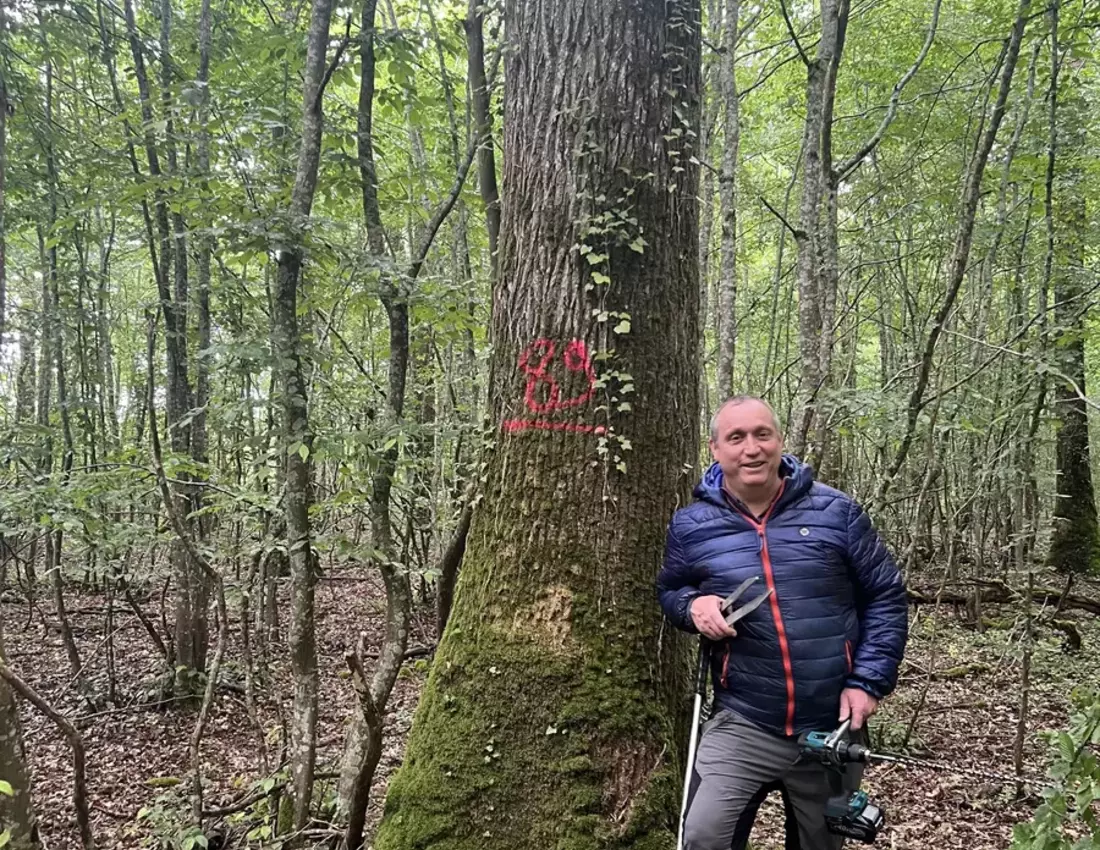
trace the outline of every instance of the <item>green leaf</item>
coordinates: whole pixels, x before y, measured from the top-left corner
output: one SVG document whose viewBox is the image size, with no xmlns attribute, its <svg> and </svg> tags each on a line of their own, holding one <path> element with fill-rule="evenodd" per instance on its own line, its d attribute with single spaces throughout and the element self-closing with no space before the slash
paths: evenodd
<svg viewBox="0 0 1100 850">
<path fill-rule="evenodd" d="M 630 320 L 624 318 L 613 328 L 613 332 L 617 334 L 625 334 L 630 332 L 631 326 Z"/>
<path fill-rule="evenodd" d="M 603 273 L 596 271 L 591 272 L 592 280 L 597 284 L 607 284 L 611 282 L 611 278 Z"/>
<path fill-rule="evenodd" d="M 300 458 L 304 461 L 308 459 L 309 455 L 309 449 L 307 445 L 303 443 L 299 445 L 298 452 Z"/>
<path fill-rule="evenodd" d="M 0 794 L 2 794 L 10 797 L 14 796 L 14 790 L 12 786 L 9 782 L 4 780 L 0 780 Z"/>
</svg>

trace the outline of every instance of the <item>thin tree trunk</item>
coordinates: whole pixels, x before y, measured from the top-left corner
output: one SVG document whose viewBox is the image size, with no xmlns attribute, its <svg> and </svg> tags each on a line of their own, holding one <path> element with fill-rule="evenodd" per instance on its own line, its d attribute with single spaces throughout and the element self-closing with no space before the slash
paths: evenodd
<svg viewBox="0 0 1100 850">
<path fill-rule="evenodd" d="M 48 200 L 48 231 L 45 237 L 39 229 L 40 251 L 45 268 L 44 286 L 48 286 L 50 294 L 51 315 L 44 318 L 48 325 L 58 390 L 57 404 L 62 425 L 63 449 L 61 469 L 62 485 L 68 484 L 75 452 L 69 407 L 59 293 L 57 243 L 55 230 L 58 210 L 57 191 L 58 178 L 52 142 L 48 135 L 44 152 L 46 157 Z M 73 677 L 80 677 L 82 665 L 65 606 L 62 560 L 63 546 L 63 531 L 57 527 L 47 540 L 47 564 L 62 641 Z M 53 97 L 53 62 L 46 61 L 46 85 L 44 111 L 47 127 L 52 127 Z"/>
<path fill-rule="evenodd" d="M 361 712 L 352 716 L 341 769 L 338 797 L 350 818 L 345 834 L 346 850 L 357 850 L 362 844 L 365 816 L 373 775 L 378 762 L 385 706 L 400 668 L 407 644 L 412 600 L 407 568 L 397 561 L 390 516 L 390 499 L 397 459 L 396 445 L 382 452 L 373 482 L 370 504 L 371 543 L 381 556 L 378 562 L 386 593 L 386 630 L 374 678 L 365 694 L 360 692 Z M 361 75 L 358 109 L 357 135 L 363 211 L 369 248 L 380 268 L 380 296 L 389 321 L 389 383 L 386 401 L 385 432 L 399 427 L 402 421 L 409 356 L 409 323 L 406 284 L 389 271 L 377 192 L 378 181 L 373 147 L 373 103 L 376 61 L 374 48 L 376 0 L 365 0 L 362 10 L 360 51 Z"/>
<path fill-rule="evenodd" d="M 799 456 L 817 448 L 809 445 L 816 416 L 816 400 L 827 379 L 821 355 L 821 335 L 833 329 L 823 327 L 823 303 L 826 295 L 822 257 L 823 216 L 822 201 L 826 200 L 831 166 L 831 120 L 836 81 L 836 70 L 842 54 L 849 0 L 821 0 L 821 34 L 814 60 L 804 57 L 807 67 L 806 112 L 802 144 L 804 165 L 798 229 L 796 236 L 798 250 L 796 272 L 798 290 L 799 336 L 802 370 L 798 400 L 789 438 L 792 451 Z"/>
<path fill-rule="evenodd" d="M 86 781 L 86 754 L 82 736 L 75 726 L 9 668 L 5 660 L 0 659 L 0 676 L 11 690 L 29 702 L 56 725 L 69 742 L 73 759 L 73 802 L 83 850 L 94 850 L 95 843 L 91 826 L 90 813 Z"/>
<path fill-rule="evenodd" d="M 740 115 L 735 56 L 739 35 L 740 0 L 727 0 L 725 7 L 723 50 L 719 89 L 724 110 L 722 163 L 718 180 L 719 184 L 721 228 L 721 254 L 718 282 L 718 357 L 717 378 L 718 398 L 723 399 L 733 393 L 733 373 L 737 332 L 736 301 L 737 275 L 736 253 L 737 245 L 737 201 L 736 184 L 740 135 Z"/>
<path fill-rule="evenodd" d="M 292 590 L 292 606 L 289 643 L 294 689 L 289 739 L 291 771 L 290 792 L 293 830 L 303 830 L 309 821 L 315 767 L 318 679 L 314 610 L 316 567 L 312 548 L 309 511 L 312 500 L 311 460 L 312 434 L 309 419 L 307 386 L 304 380 L 298 319 L 298 299 L 304 252 L 302 237 L 312 206 L 317 183 L 323 125 L 322 105 L 325 83 L 326 54 L 333 0 L 312 0 L 306 63 L 304 70 L 302 136 L 289 212 L 293 238 L 276 246 L 277 271 L 272 318 L 272 347 L 277 359 L 282 404 L 286 478 L 285 511 Z"/>
<path fill-rule="evenodd" d="M 7 301 L 6 262 L 6 224 L 5 219 L 6 197 L 5 189 L 7 160 L 6 153 L 6 124 L 8 108 L 8 99 L 5 70 L 0 62 L 0 341 L 2 341 L 6 329 Z"/>
</svg>

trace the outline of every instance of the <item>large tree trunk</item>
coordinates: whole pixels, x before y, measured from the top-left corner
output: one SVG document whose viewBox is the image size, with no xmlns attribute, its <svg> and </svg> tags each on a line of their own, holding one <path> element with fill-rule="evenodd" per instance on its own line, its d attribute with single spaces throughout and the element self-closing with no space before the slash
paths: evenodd
<svg viewBox="0 0 1100 850">
<path fill-rule="evenodd" d="M 324 90 L 326 53 L 333 0 L 313 0 L 304 73 L 302 136 L 289 212 L 294 237 L 276 246 L 277 273 L 272 315 L 272 347 L 279 373 L 286 458 L 285 512 L 288 556 L 291 572 L 292 606 L 289 641 L 294 687 L 289 746 L 291 777 L 289 789 L 293 809 L 292 826 L 297 832 L 305 828 L 309 819 L 315 765 L 318 682 L 314 610 L 316 570 L 312 548 L 309 513 L 312 497 L 311 463 L 312 435 L 308 414 L 308 394 L 302 368 L 297 306 L 304 251 L 302 240 L 316 189 L 323 125 L 322 101 Z"/>
<path fill-rule="evenodd" d="M 697 452 L 698 306 L 696 172 L 691 166 L 698 113 L 699 41 L 697 3 L 642 0 L 625 15 L 619 4 L 572 0 L 508 0 L 505 21 L 512 50 L 508 53 L 500 283 L 494 299 L 491 406 L 500 433 L 487 470 L 485 495 L 474 520 L 454 607 L 410 736 L 407 761 L 390 786 L 385 818 L 373 845 L 381 850 L 416 847 L 653 846 L 672 841 L 678 773 L 671 730 L 683 670 L 678 640 L 664 639 L 652 588 L 669 514 L 687 491 L 684 469 Z"/>
</svg>

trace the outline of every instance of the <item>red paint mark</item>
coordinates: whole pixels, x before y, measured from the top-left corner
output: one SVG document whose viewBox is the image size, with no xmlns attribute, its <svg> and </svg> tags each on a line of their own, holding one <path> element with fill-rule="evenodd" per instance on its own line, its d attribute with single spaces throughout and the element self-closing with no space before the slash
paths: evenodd
<svg viewBox="0 0 1100 850">
<path fill-rule="evenodd" d="M 573 433 L 592 433 L 598 435 L 606 433 L 606 427 L 576 423 L 564 422 L 554 422 L 546 420 L 533 420 L 511 419 L 503 421 L 502 428 L 508 433 L 517 433 L 527 430 L 538 430 L 561 431 Z"/>
<path fill-rule="evenodd" d="M 580 407 L 589 401 L 595 393 L 596 379 L 591 357 L 583 340 L 571 339 L 558 356 L 558 344 L 549 338 L 540 338 L 531 343 L 519 356 L 518 367 L 526 376 L 524 405 L 533 414 L 545 414 Z M 502 422 L 502 428 L 507 433 L 516 433 L 531 429 L 602 435 L 607 432 L 605 427 L 578 423 L 554 421 L 542 418 L 512 419 Z M 552 372 L 557 358 L 568 373 L 582 374 L 584 378 L 583 389 L 580 394 L 562 399 L 562 388 Z"/>
<path fill-rule="evenodd" d="M 562 400 L 560 385 L 548 370 L 557 352 L 557 345 L 553 340 L 542 338 L 535 341 L 522 352 L 519 358 L 519 367 L 527 376 L 524 399 L 527 409 L 537 413 L 543 413 L 580 406 L 590 400 L 595 390 L 595 373 L 584 340 L 574 339 L 567 344 L 561 358 L 567 371 L 584 373 L 586 380 L 585 390 L 579 395 Z M 538 386 L 545 386 L 545 401 L 538 401 Z"/>
</svg>

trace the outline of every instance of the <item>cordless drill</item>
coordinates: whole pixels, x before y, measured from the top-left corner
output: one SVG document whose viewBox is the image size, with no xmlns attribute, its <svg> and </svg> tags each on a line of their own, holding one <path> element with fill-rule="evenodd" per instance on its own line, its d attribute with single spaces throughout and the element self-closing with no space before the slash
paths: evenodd
<svg viewBox="0 0 1100 850">
<path fill-rule="evenodd" d="M 881 807 L 872 802 L 864 791 L 845 792 L 842 783 L 843 772 L 847 764 L 858 762 L 865 763 L 874 759 L 874 754 L 863 744 L 846 740 L 850 722 L 846 720 L 840 727 L 832 732 L 803 732 L 798 741 L 800 754 L 804 758 L 819 761 L 827 767 L 832 794 L 825 805 L 825 818 L 829 832 L 852 838 L 864 843 L 872 843 L 886 821 Z"/>
</svg>

